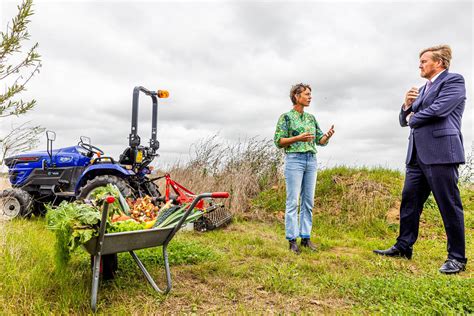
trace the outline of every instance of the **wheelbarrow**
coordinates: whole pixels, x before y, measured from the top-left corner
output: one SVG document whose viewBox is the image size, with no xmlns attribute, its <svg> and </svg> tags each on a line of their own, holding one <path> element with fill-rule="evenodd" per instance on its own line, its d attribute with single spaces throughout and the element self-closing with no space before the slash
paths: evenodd
<svg viewBox="0 0 474 316">
<path fill-rule="evenodd" d="M 172 285 L 171 280 L 171 276 L 168 259 L 167 246 L 180 228 L 196 205 L 204 198 L 227 198 L 230 194 L 226 192 L 215 192 L 213 193 L 203 193 L 198 195 L 187 208 L 186 212 L 175 227 L 167 228 L 159 228 L 126 232 L 110 233 L 105 233 L 108 213 L 108 206 L 115 201 L 114 197 L 110 196 L 106 198 L 103 208 L 98 237 L 93 238 L 83 245 L 84 249 L 93 256 L 92 280 L 91 297 L 91 307 L 94 312 L 97 310 L 97 304 L 100 268 L 100 264 L 102 256 L 110 254 L 114 254 L 122 252 L 129 252 L 135 262 L 141 270 L 153 289 L 160 293 L 167 294 L 171 289 Z M 165 289 L 160 289 L 146 269 L 143 264 L 134 252 L 135 250 L 162 246 L 166 279 L 167 284 Z"/>
</svg>

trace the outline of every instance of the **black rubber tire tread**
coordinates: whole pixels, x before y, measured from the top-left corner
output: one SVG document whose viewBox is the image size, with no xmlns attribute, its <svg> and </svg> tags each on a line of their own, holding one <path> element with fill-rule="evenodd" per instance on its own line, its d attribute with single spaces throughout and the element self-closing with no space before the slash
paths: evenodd
<svg viewBox="0 0 474 316">
<path fill-rule="evenodd" d="M 105 186 L 110 183 L 116 185 L 117 187 L 125 198 L 133 196 L 132 188 L 128 185 L 126 181 L 116 176 L 110 175 L 101 175 L 87 181 L 87 182 L 82 188 L 81 186 L 80 192 L 77 198 L 81 200 L 86 198 L 89 193 L 96 188 L 103 186 Z"/>
<path fill-rule="evenodd" d="M 100 275 L 102 275 L 102 279 L 105 280 L 110 280 L 115 278 L 116 273 L 118 270 L 118 258 L 117 253 L 113 253 L 115 254 L 102 255 L 101 257 L 100 268 Z M 90 259 L 91 273 L 93 270 L 94 256 L 90 255 Z"/>
<path fill-rule="evenodd" d="M 22 189 L 18 188 L 14 188 L 10 189 L 6 189 L 0 192 L 0 197 L 13 197 L 17 199 L 18 200 L 20 205 L 20 209 L 19 216 L 24 217 L 26 217 L 32 212 L 33 200 L 32 196 L 26 191 Z"/>
<path fill-rule="evenodd" d="M 114 254 L 104 255 L 102 257 L 102 263 L 101 261 L 102 267 L 102 276 L 103 280 L 110 280 L 115 278 L 116 273 L 118 270 L 118 256 L 115 252 Z"/>
<path fill-rule="evenodd" d="M 160 193 L 156 184 L 152 182 L 147 182 L 149 183 L 144 184 L 144 186 L 147 192 L 146 193 L 152 197 L 161 197 L 161 193 Z"/>
</svg>

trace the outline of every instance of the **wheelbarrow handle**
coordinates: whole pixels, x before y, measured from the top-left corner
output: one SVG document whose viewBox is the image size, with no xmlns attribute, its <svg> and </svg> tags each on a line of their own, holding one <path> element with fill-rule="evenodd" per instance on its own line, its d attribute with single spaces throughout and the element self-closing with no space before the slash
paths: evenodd
<svg viewBox="0 0 474 316">
<path fill-rule="evenodd" d="M 101 259 L 102 255 L 102 249 L 105 237 L 105 232 L 107 224 L 107 220 L 109 204 L 114 203 L 115 199 L 113 196 L 108 196 L 102 202 L 103 207 L 100 225 L 99 230 L 99 234 L 97 240 L 96 249 L 94 254 L 93 265 L 93 269 L 91 295 L 91 307 L 94 312 L 97 310 L 97 299 L 99 282 L 100 266 Z"/>
<path fill-rule="evenodd" d="M 227 192 L 213 192 L 212 194 L 211 192 L 211 197 L 214 198 L 227 198 L 229 197 L 229 193 Z"/>
<path fill-rule="evenodd" d="M 115 198 L 112 196 L 107 196 L 103 201 L 103 208 L 101 220 L 99 230 L 99 235 L 97 241 L 97 247 L 96 245 L 97 252 L 101 254 L 104 240 L 105 230 L 106 230 L 108 213 L 109 205 L 115 202 Z"/>
</svg>

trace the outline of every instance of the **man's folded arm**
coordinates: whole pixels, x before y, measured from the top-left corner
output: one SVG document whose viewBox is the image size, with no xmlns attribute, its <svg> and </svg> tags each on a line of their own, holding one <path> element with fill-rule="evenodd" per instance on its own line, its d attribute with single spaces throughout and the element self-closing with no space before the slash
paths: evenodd
<svg viewBox="0 0 474 316">
<path fill-rule="evenodd" d="M 409 125 L 410 127 L 415 128 L 422 126 L 434 120 L 446 117 L 454 111 L 459 104 L 465 100 L 466 90 L 465 92 L 464 78 L 460 75 L 458 75 L 446 81 L 440 91 L 438 96 L 430 106 L 416 113 L 410 118 Z"/>
<path fill-rule="evenodd" d="M 401 110 L 399 116 L 399 122 L 402 127 L 404 127 L 408 126 L 406 119 L 407 116 L 411 113 L 412 113 L 412 108 L 411 106 L 407 109 L 405 111 L 404 106 L 403 104 L 401 107 Z"/>
</svg>

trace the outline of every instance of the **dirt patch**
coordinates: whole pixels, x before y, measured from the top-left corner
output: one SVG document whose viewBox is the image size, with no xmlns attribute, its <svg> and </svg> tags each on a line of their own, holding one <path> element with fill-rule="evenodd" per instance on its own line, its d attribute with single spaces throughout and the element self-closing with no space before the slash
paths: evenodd
<svg viewBox="0 0 474 316">
<path fill-rule="evenodd" d="M 302 313 L 315 313 L 319 314 L 337 310 L 346 310 L 352 307 L 351 302 L 341 299 L 337 299 L 325 300 L 324 298 L 318 297 L 282 294 L 267 291 L 261 286 L 250 280 L 242 280 L 238 279 L 230 280 L 224 280 L 220 277 L 216 276 L 215 277 L 209 276 L 204 277 L 195 275 L 192 271 L 178 271 L 174 270 L 174 279 L 175 285 L 173 289 L 174 295 L 167 297 L 160 307 L 171 314 L 182 313 L 196 313 L 200 314 L 217 313 L 232 313 L 230 314 L 252 311 L 256 313 L 281 313 L 285 314 Z M 189 292 L 190 287 L 193 289 L 193 296 L 188 299 L 183 299 Z"/>
<path fill-rule="evenodd" d="M 392 208 L 391 207 L 387 213 L 387 222 L 390 224 L 397 224 L 399 223 L 400 213 L 400 201 L 396 201 L 394 206 Z"/>
<path fill-rule="evenodd" d="M 388 195 L 389 192 L 385 185 L 379 182 L 365 178 L 364 174 L 360 173 L 357 173 L 351 176 L 345 176 L 335 175 L 331 178 L 336 185 L 341 185 L 350 189 L 351 193 L 354 195 L 367 197 L 368 196 L 374 196 L 377 194 L 384 195 Z"/>
<path fill-rule="evenodd" d="M 331 252 L 339 255 L 358 255 L 362 253 L 363 252 L 359 249 L 352 248 L 346 247 L 335 247 L 328 250 Z"/>
</svg>

